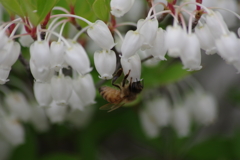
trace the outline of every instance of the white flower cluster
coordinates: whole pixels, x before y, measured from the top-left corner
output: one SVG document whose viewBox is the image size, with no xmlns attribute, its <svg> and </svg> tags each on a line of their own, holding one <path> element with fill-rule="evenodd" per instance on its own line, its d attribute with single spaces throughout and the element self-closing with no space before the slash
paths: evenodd
<svg viewBox="0 0 240 160">
<path fill-rule="evenodd" d="M 159 98 L 154 98 L 146 102 L 145 107 L 140 110 L 139 115 L 142 126 L 144 131 L 148 137 L 153 138 L 159 136 L 160 130 L 164 127 L 169 125 L 174 128 L 179 137 L 184 137 L 189 135 L 191 126 L 192 120 L 199 125 L 208 125 L 214 122 L 217 116 L 217 105 L 216 100 L 214 96 L 200 89 L 195 89 L 194 91 L 186 94 L 182 102 L 177 101 L 171 104 L 169 100 L 166 96 L 162 96 Z"/>
<path fill-rule="evenodd" d="M 93 107 L 87 107 L 84 111 L 71 109 L 70 111 L 67 111 L 67 107 L 59 106 L 52 104 L 50 108 L 45 108 L 39 107 L 35 101 L 28 101 L 25 97 L 21 92 L 13 92 L 7 91 L 3 102 L 0 107 L 0 149 L 0 159 L 6 159 L 1 157 L 6 156 L 10 153 L 8 152 L 14 148 L 14 147 L 24 143 L 25 141 L 25 131 L 22 123 L 27 123 L 32 125 L 36 131 L 41 132 L 45 132 L 49 130 L 50 126 L 49 122 L 54 123 L 60 123 L 65 121 L 69 123 L 78 128 L 83 127 L 87 124 L 92 116 L 93 112 Z"/>
</svg>

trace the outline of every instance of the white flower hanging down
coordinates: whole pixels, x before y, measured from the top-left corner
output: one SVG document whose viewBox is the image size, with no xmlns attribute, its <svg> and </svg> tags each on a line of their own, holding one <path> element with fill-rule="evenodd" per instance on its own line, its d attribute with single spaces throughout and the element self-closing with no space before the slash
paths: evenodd
<svg viewBox="0 0 240 160">
<path fill-rule="evenodd" d="M 187 34 L 186 33 L 179 25 L 175 26 L 168 26 L 166 30 L 165 37 L 165 44 L 168 51 L 168 55 L 172 57 L 179 57 L 181 54 L 183 49 L 186 42 L 185 42 Z"/>
<path fill-rule="evenodd" d="M 211 32 L 206 24 L 202 24 L 204 25 L 199 25 L 195 28 L 195 32 L 199 40 L 201 49 L 205 50 L 207 55 L 213 54 L 217 52 L 215 44 L 215 40 Z"/>
<path fill-rule="evenodd" d="M 153 18 L 155 19 L 140 19 L 137 23 L 137 27 L 139 31 L 140 34 L 144 37 L 144 41 L 141 47 L 142 50 L 144 50 L 148 49 L 152 47 L 152 44 L 156 36 L 156 35 L 158 28 L 158 23 L 157 19 Z"/>
<path fill-rule="evenodd" d="M 69 77 L 65 77 L 64 75 L 60 75 L 58 76 L 53 76 L 51 80 L 51 94 L 54 101 L 57 105 L 59 105 L 66 106 L 71 95 L 72 91 L 72 85 L 71 78 Z"/>
<path fill-rule="evenodd" d="M 134 55 L 141 47 L 144 41 L 144 37 L 140 34 L 138 30 L 134 31 L 130 30 L 131 31 L 128 31 L 124 38 L 121 48 L 122 56 L 122 58 L 126 58 L 125 59 L 130 57 Z"/>
<path fill-rule="evenodd" d="M 35 67 L 36 67 L 37 71 L 41 72 L 45 70 L 49 70 L 50 68 L 50 51 L 48 41 L 35 41 L 32 45 L 31 43 L 30 50 L 31 60 Z"/>
<path fill-rule="evenodd" d="M 65 106 L 57 105 L 56 102 L 53 101 L 48 109 L 47 107 L 46 109 L 46 113 L 49 118 L 50 122 L 53 123 L 61 123 L 65 120 L 67 109 L 67 107 Z"/>
<path fill-rule="evenodd" d="M 51 91 L 51 87 L 50 83 L 46 82 L 45 83 L 41 82 L 39 82 L 35 81 L 33 87 L 33 89 L 36 100 L 41 107 L 45 107 L 49 106 L 52 101 Z"/>
<path fill-rule="evenodd" d="M 94 62 L 96 69 L 100 75 L 99 78 L 104 79 L 110 79 L 114 76 L 112 76 L 116 68 L 116 55 L 114 51 L 110 50 L 102 50 L 100 51 L 96 51 L 94 54 Z"/>
<path fill-rule="evenodd" d="M 128 77 L 128 81 L 130 81 L 132 77 L 132 82 L 136 82 L 142 80 L 140 79 L 141 75 L 141 62 L 140 58 L 138 54 L 136 54 L 130 57 L 131 58 L 126 59 L 122 57 L 121 60 L 121 64 L 123 69 L 124 75 L 128 74 L 129 70 L 130 71 L 130 75 Z"/>
<path fill-rule="evenodd" d="M 52 68 L 56 71 L 59 71 L 62 67 L 63 69 L 64 60 L 65 62 L 64 58 L 65 50 L 66 48 L 63 42 L 61 41 L 59 42 L 52 42 L 50 48 L 51 60 L 50 58 L 51 68 Z"/>
<path fill-rule="evenodd" d="M 87 31 L 88 34 L 92 40 L 96 43 L 103 49 L 109 50 L 113 48 L 114 44 L 115 46 L 114 40 L 110 31 L 108 27 L 103 21 L 99 20 L 96 21 L 96 22 L 91 25 L 90 26 Z"/>
<path fill-rule="evenodd" d="M 110 4 L 111 10 L 111 14 L 117 17 L 121 17 L 122 16 L 130 10 L 134 2 L 134 0 L 111 0 Z"/>
<path fill-rule="evenodd" d="M 162 60 L 166 60 L 165 56 L 167 52 L 167 48 L 166 48 L 164 39 L 165 37 L 165 31 L 161 28 L 159 28 L 156 34 L 157 34 L 155 39 L 152 45 L 154 46 L 151 49 L 150 47 L 149 53 L 151 53 L 151 54 L 155 59 Z"/>
<path fill-rule="evenodd" d="M 184 49 L 182 51 L 182 55 L 181 53 L 180 57 L 184 66 L 184 69 L 188 69 L 190 71 L 194 70 L 198 70 L 202 68 L 201 63 L 201 54 L 199 41 L 196 35 L 192 33 L 192 34 L 187 35 L 185 42 L 186 43 Z"/>
<path fill-rule="evenodd" d="M 65 59 L 68 65 L 69 65 L 80 74 L 83 75 L 84 75 L 90 72 L 93 69 L 90 66 L 90 62 L 86 52 L 84 48 L 78 43 L 75 41 L 73 41 L 69 40 L 68 42 L 70 43 L 71 47 L 66 49 Z"/>
<path fill-rule="evenodd" d="M 172 111 L 172 125 L 173 127 L 176 131 L 179 137 L 184 137 L 188 135 L 190 131 L 190 116 L 188 111 L 186 107 L 184 106 L 178 105 L 180 106 L 175 106 L 173 110 Z"/>
<path fill-rule="evenodd" d="M 30 105 L 24 95 L 20 92 L 15 92 L 11 93 L 7 93 L 9 94 L 5 97 L 5 102 L 8 107 L 8 108 L 12 114 L 13 115 L 19 119 L 25 122 L 29 120 L 30 116 Z"/>
<path fill-rule="evenodd" d="M 83 76 L 79 75 L 76 79 L 73 79 L 73 88 L 74 90 L 77 94 L 81 100 L 84 106 L 87 106 L 96 103 L 94 100 L 96 95 L 96 91 L 93 80 L 91 74 L 87 74 Z"/>
</svg>

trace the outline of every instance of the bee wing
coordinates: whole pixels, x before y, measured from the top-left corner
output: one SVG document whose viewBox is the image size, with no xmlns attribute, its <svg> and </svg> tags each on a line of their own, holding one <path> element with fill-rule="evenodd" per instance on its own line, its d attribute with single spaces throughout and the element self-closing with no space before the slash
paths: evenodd
<svg viewBox="0 0 240 160">
<path fill-rule="evenodd" d="M 108 112 L 114 111 L 115 110 L 119 108 L 124 105 L 124 103 L 121 103 L 113 105 L 109 111 Z"/>
<path fill-rule="evenodd" d="M 107 112 L 110 112 L 119 108 L 124 105 L 124 103 L 112 104 L 114 103 L 109 103 L 107 104 L 106 104 L 100 107 L 99 109 L 102 110 L 110 110 Z"/>
<path fill-rule="evenodd" d="M 108 103 L 104 105 L 99 108 L 101 110 L 110 110 L 111 109 L 113 105 L 116 105 L 112 103 Z"/>
</svg>

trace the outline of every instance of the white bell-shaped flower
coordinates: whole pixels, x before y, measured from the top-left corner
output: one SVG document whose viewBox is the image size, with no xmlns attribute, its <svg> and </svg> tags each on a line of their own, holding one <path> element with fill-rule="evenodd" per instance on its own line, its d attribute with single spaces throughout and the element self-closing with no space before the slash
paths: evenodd
<svg viewBox="0 0 240 160">
<path fill-rule="evenodd" d="M 150 138 L 154 138 L 158 136 L 160 131 L 158 126 L 154 120 L 153 122 L 153 119 L 151 115 L 145 110 L 144 109 L 140 111 L 139 114 L 140 120 L 143 130 L 148 137 Z"/>
<path fill-rule="evenodd" d="M 88 34 L 92 40 L 96 43 L 103 49 L 109 50 L 112 49 L 115 44 L 114 41 L 113 37 L 108 27 L 103 21 L 99 20 L 96 21 L 96 22 L 91 25 L 90 26 L 87 31 Z"/>
<path fill-rule="evenodd" d="M 146 108 L 149 113 L 150 114 L 151 114 L 155 121 L 158 126 L 161 127 L 168 125 L 170 123 L 171 115 L 171 108 L 169 103 L 167 99 L 165 98 L 159 98 L 151 101 L 146 104 L 147 107 Z"/>
<path fill-rule="evenodd" d="M 215 54 L 217 51 L 215 44 L 215 40 L 208 27 L 206 24 L 202 24 L 204 25 L 198 25 L 195 29 L 195 33 L 197 36 L 198 37 L 201 49 L 205 50 L 207 55 Z"/>
<path fill-rule="evenodd" d="M 50 65 L 50 52 L 49 45 L 47 41 L 35 41 L 35 42 L 31 44 L 30 49 L 31 60 L 32 62 L 35 66 L 38 71 L 41 72 L 44 70 L 45 70 L 49 69 Z"/>
<path fill-rule="evenodd" d="M 221 38 L 216 40 L 216 44 L 219 55 L 229 63 L 233 63 L 240 60 L 240 41 L 235 34 L 236 33 L 231 32 L 230 33 L 226 35 L 223 35 L 220 37 Z"/>
<path fill-rule="evenodd" d="M 153 18 L 155 19 L 140 19 L 137 23 L 137 28 L 140 34 L 144 37 L 144 41 L 141 47 L 141 50 L 145 50 L 151 48 L 152 46 L 152 44 L 156 36 L 156 35 L 158 28 L 158 23 L 157 19 Z"/>
<path fill-rule="evenodd" d="M 0 61 L 0 65 L 6 67 L 11 67 L 17 60 L 19 56 L 21 47 L 20 46 L 18 42 L 14 42 L 13 40 L 8 40 L 4 47 L 3 48 L 0 52 L 2 57 L 1 58 L 2 61 Z"/>
<path fill-rule="evenodd" d="M 186 41 L 185 41 L 187 36 L 186 32 L 178 25 L 176 26 L 168 26 L 166 30 L 165 37 L 165 44 L 166 48 L 168 51 L 168 55 L 172 57 L 179 57 L 181 54 L 184 47 L 186 43 Z"/>
<path fill-rule="evenodd" d="M 59 71 L 62 67 L 63 69 L 64 60 L 65 62 L 64 58 L 65 50 L 66 48 L 63 42 L 62 41 L 58 42 L 55 42 L 55 41 L 51 43 L 50 49 L 51 59 L 50 64 L 51 62 L 51 67 L 54 68 L 55 71 Z"/>
<path fill-rule="evenodd" d="M 45 110 L 48 117 L 51 123 L 61 123 L 65 120 L 67 109 L 67 107 L 65 106 L 60 105 L 56 104 L 57 103 L 53 101 L 48 109 L 47 107 L 46 110 Z"/>
<path fill-rule="evenodd" d="M 57 76 L 53 76 L 51 80 L 51 94 L 54 101 L 57 105 L 62 105 L 64 106 L 68 104 L 68 101 L 71 95 L 72 91 L 72 82 L 70 77 L 65 77 L 64 75 L 61 75 Z"/>
<path fill-rule="evenodd" d="M 2 117 L 0 123 L 0 133 L 3 138 L 13 146 L 16 146 L 24 143 L 25 134 L 23 126 L 18 122 L 16 118 L 12 117 Z"/>
<path fill-rule="evenodd" d="M 92 104 L 96 103 L 95 102 L 94 100 L 96 95 L 96 91 L 93 80 L 91 74 L 87 74 L 83 76 L 79 75 L 77 79 L 73 79 L 73 88 L 74 90 L 82 101 L 85 107 L 86 106 Z"/>
<path fill-rule="evenodd" d="M 33 62 L 31 58 L 29 62 L 30 66 L 30 69 L 33 76 L 37 82 L 46 82 L 50 80 L 54 73 L 54 70 L 53 70 L 49 68 L 45 68 L 42 70 L 40 72 Z"/>
<path fill-rule="evenodd" d="M 41 107 L 45 107 L 49 106 L 52 101 L 51 90 L 51 85 L 47 82 L 39 82 L 35 81 L 33 87 L 33 89 L 36 100 Z"/>
<path fill-rule="evenodd" d="M 32 106 L 31 112 L 31 116 L 30 121 L 36 130 L 40 132 L 44 132 L 48 130 L 50 128 L 48 120 L 46 115 L 44 111 L 44 108 L 38 107 L 39 106 L 34 106 L 33 108 Z"/>
<path fill-rule="evenodd" d="M 71 45 L 71 48 L 67 48 L 66 50 L 65 59 L 68 65 L 69 65 L 80 74 L 83 75 L 84 75 L 90 72 L 93 69 L 90 66 L 90 62 L 86 52 L 84 49 L 80 44 L 75 41 L 69 41 Z"/>
<path fill-rule="evenodd" d="M 117 17 L 121 17 L 122 16 L 130 10 L 134 2 L 134 0 L 111 0 L 110 4 L 111 10 L 111 14 Z"/>
<path fill-rule="evenodd" d="M 129 31 L 128 31 L 124 39 L 121 47 L 122 57 L 122 58 L 126 58 L 125 59 L 130 57 L 134 55 L 137 51 L 138 50 L 140 49 L 144 41 L 144 37 L 137 31 L 133 31 L 131 30 Z"/>
<path fill-rule="evenodd" d="M 223 31 L 227 32 L 229 31 L 227 26 L 220 13 L 216 11 L 215 12 L 210 10 L 210 11 L 206 16 L 206 23 L 208 27 L 210 30 L 210 31 L 215 39 L 221 38 L 219 37 L 225 32 Z"/>
<path fill-rule="evenodd" d="M 130 57 L 131 58 L 126 59 L 122 57 L 121 60 L 121 64 L 123 69 L 124 75 L 128 74 L 130 69 L 130 75 L 128 76 L 128 80 L 130 81 L 132 77 L 132 82 L 136 82 L 142 80 L 140 79 L 141 75 L 141 62 L 140 58 L 138 54 L 136 54 Z"/>
<path fill-rule="evenodd" d="M 84 105 L 81 99 L 78 95 L 73 89 L 72 92 L 71 96 L 69 100 L 69 104 L 73 110 L 82 110 L 80 111 L 84 110 Z"/>
<path fill-rule="evenodd" d="M 182 53 L 180 56 L 181 59 L 184 66 L 184 69 L 188 69 L 190 71 L 194 70 L 198 70 L 202 68 L 201 63 L 201 54 L 199 41 L 196 35 L 194 34 L 190 34 L 186 37 L 185 42 L 186 43 Z"/>
<path fill-rule="evenodd" d="M 4 84 L 10 80 L 8 79 L 7 79 L 11 70 L 11 67 L 4 67 L 0 66 L 0 84 Z"/>
<path fill-rule="evenodd" d="M 182 106 L 175 106 L 173 110 L 172 111 L 172 125 L 173 127 L 176 131 L 179 137 L 184 137 L 188 135 L 190 131 L 190 115 L 186 107 Z"/>
<path fill-rule="evenodd" d="M 14 92 L 12 93 L 8 93 L 6 97 L 5 98 L 5 103 L 8 107 L 8 108 L 12 114 L 13 115 L 19 119 L 26 122 L 27 121 L 29 120 L 30 116 L 30 108 L 31 108 L 27 100 L 24 95 L 20 92 Z"/>
<path fill-rule="evenodd" d="M 0 28 L 0 37 L 1 41 L 0 45 L 0 49 L 2 49 L 5 45 L 9 39 L 6 34 L 5 32 L 6 30 L 1 27 Z"/>
<path fill-rule="evenodd" d="M 94 62 L 96 69 L 100 75 L 99 78 L 104 79 L 110 79 L 114 76 L 112 76 L 116 68 L 116 55 L 114 51 L 110 50 L 102 50 L 100 51 L 96 51 L 94 54 Z"/>
<path fill-rule="evenodd" d="M 211 123 L 216 119 L 217 115 L 217 105 L 216 100 L 213 96 L 213 95 L 206 93 L 200 93 L 198 97 L 197 106 L 194 106 L 194 112 L 193 112 L 195 120 L 200 124 L 202 124 L 206 125 Z"/>
<path fill-rule="evenodd" d="M 152 45 L 154 46 L 149 50 L 149 51 L 154 58 L 160 60 L 166 60 L 165 56 L 167 52 L 167 49 L 165 45 L 165 31 L 161 28 L 159 28 L 156 34 L 156 37 Z"/>
</svg>

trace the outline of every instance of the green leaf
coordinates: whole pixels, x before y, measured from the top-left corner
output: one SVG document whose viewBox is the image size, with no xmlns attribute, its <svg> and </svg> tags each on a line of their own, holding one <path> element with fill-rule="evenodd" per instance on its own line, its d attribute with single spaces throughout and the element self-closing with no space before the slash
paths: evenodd
<svg viewBox="0 0 240 160">
<path fill-rule="evenodd" d="M 34 26 L 37 26 L 39 23 L 39 16 L 38 16 L 36 4 L 30 0 L 25 0 L 25 4 L 21 6 L 23 7 L 21 8 L 25 8 L 23 9 L 25 10 L 30 21 Z"/>
<path fill-rule="evenodd" d="M 76 1 L 77 0 L 66 0 L 67 4 L 70 5 L 75 5 Z"/>
<path fill-rule="evenodd" d="M 9 11 L 20 16 L 21 17 L 25 16 L 26 14 L 21 5 L 21 2 L 17 0 L 0 0 L 1 3 L 4 7 L 5 8 Z"/>
<path fill-rule="evenodd" d="M 183 66 L 181 62 L 176 62 L 169 64 L 171 62 L 159 62 L 161 63 L 154 67 L 149 67 L 143 66 L 142 71 L 142 76 L 144 80 L 144 86 L 149 87 L 153 87 L 161 85 L 166 85 L 166 84 L 175 82 L 183 78 L 191 73 L 191 72 L 182 69 Z"/>
<path fill-rule="evenodd" d="M 39 23 L 44 20 L 44 19 L 46 16 L 56 4 L 58 1 L 59 0 L 52 0 L 48 1 L 44 0 L 37 0 L 37 12 L 39 16 L 39 20 L 38 24 Z"/>
<path fill-rule="evenodd" d="M 96 16 L 93 11 L 92 8 L 92 2 L 91 2 L 88 0 L 79 0 L 76 2 L 75 9 L 75 14 L 84 18 L 85 18 L 90 21 L 93 22 L 96 20 Z M 88 25 L 84 22 L 80 20 L 77 20 L 82 27 L 84 27 Z"/>
<path fill-rule="evenodd" d="M 97 17 L 104 21 L 107 21 L 109 19 L 109 15 L 110 9 L 109 4 L 106 3 L 106 0 L 95 0 L 95 2 L 93 4 L 93 10 Z"/>
</svg>

